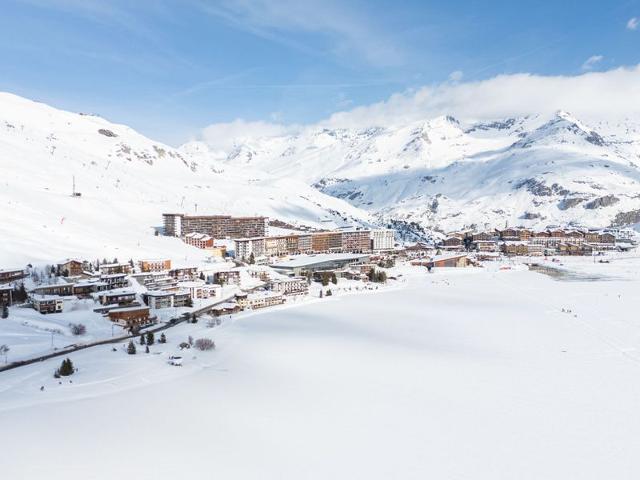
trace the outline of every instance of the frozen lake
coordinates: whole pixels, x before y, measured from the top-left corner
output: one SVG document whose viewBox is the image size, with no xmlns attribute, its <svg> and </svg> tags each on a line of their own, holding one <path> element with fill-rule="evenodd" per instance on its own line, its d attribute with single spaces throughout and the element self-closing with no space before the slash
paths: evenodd
<svg viewBox="0 0 640 480">
<path fill-rule="evenodd" d="M 131 478 L 327 479 L 331 478 L 404 479 L 636 479 L 640 474 L 640 319 L 637 281 L 559 282 L 529 271 L 466 271 L 411 275 L 405 288 L 393 291 L 331 298 L 308 305 L 267 311 L 241 318 L 213 332 L 219 349 L 186 361 L 183 369 L 167 366 L 160 355 L 128 357 L 120 352 L 101 351 L 81 352 L 71 358 L 81 368 L 72 385 L 57 385 L 49 375 L 57 361 L 0 374 L 0 463 L 7 478 Z M 200 334 L 201 325 L 176 327 L 169 335 L 172 342 L 180 335 Z"/>
</svg>

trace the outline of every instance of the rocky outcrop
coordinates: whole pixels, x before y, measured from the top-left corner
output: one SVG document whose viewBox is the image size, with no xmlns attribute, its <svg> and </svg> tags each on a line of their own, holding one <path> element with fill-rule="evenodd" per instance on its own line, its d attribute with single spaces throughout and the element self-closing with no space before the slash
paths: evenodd
<svg viewBox="0 0 640 480">
<path fill-rule="evenodd" d="M 607 196 L 599 197 L 590 201 L 584 205 L 584 208 L 589 209 L 595 209 L 607 207 L 614 205 L 620 201 L 616 196 L 612 195 L 605 195 Z"/>
<path fill-rule="evenodd" d="M 612 226 L 622 226 L 640 223 L 640 210 L 633 210 L 631 211 L 618 213 L 614 218 L 612 222 Z"/>
<path fill-rule="evenodd" d="M 566 198 L 560 201 L 558 205 L 558 208 L 563 211 L 574 207 L 587 200 L 584 198 L 576 197 L 574 198 Z"/>
<path fill-rule="evenodd" d="M 543 181 L 538 180 L 534 178 L 529 178 L 519 182 L 515 185 L 515 189 L 526 188 L 532 195 L 539 196 L 566 195 L 570 193 L 567 189 L 556 183 L 549 186 Z"/>
</svg>

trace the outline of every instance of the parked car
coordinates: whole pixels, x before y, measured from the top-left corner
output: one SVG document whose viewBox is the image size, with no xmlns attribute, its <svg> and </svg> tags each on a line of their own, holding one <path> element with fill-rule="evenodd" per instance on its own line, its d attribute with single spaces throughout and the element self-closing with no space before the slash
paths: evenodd
<svg viewBox="0 0 640 480">
<path fill-rule="evenodd" d="M 168 362 L 170 365 L 177 366 L 182 366 L 183 357 L 179 356 L 170 356 L 168 360 Z"/>
</svg>

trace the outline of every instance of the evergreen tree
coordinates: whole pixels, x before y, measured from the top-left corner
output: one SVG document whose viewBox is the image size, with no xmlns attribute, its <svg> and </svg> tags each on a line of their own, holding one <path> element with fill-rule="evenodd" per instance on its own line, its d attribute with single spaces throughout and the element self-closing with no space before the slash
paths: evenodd
<svg viewBox="0 0 640 480">
<path fill-rule="evenodd" d="M 145 353 L 150 353 L 149 347 L 148 344 L 145 348 Z"/>
<path fill-rule="evenodd" d="M 67 359 L 63 360 L 60 367 L 57 369 L 55 373 L 56 373 L 57 377 L 64 376 L 68 376 L 72 375 L 75 371 L 75 369 L 72 362 L 68 357 Z"/>
<path fill-rule="evenodd" d="M 137 352 L 136 347 L 133 341 L 130 341 L 127 348 L 127 353 L 131 355 L 135 355 Z"/>
<path fill-rule="evenodd" d="M 251 264 L 255 264 L 255 257 L 253 252 L 252 251 L 249 257 L 249 262 L 247 263 Z"/>
<path fill-rule="evenodd" d="M 50 269 L 50 272 L 51 276 L 55 276 L 56 274 L 56 270 L 55 266 L 52 265 Z"/>
<path fill-rule="evenodd" d="M 321 282 L 322 286 L 327 286 L 329 283 L 330 276 L 328 272 L 323 272 L 321 275 Z"/>
<path fill-rule="evenodd" d="M 139 341 L 140 345 L 145 345 L 145 338 L 144 334 L 141 334 L 140 337 Z"/>
<path fill-rule="evenodd" d="M 163 332 L 160 337 L 159 339 L 159 343 L 163 344 L 166 343 L 166 337 L 164 332 Z"/>
<path fill-rule="evenodd" d="M 8 318 L 9 314 L 8 306 L 5 304 L 3 306 L 2 304 L 2 309 L 1 318 L 4 319 Z"/>
<path fill-rule="evenodd" d="M 152 345 L 154 344 L 155 340 L 153 332 L 148 332 L 147 331 L 146 338 L 147 345 Z"/>
<path fill-rule="evenodd" d="M 337 277 L 334 271 L 333 273 L 332 271 L 331 276 L 331 281 L 333 284 L 337 284 L 338 282 Z"/>
<path fill-rule="evenodd" d="M 326 293 L 326 296 L 331 296 L 332 294 L 332 292 L 329 288 Z"/>
</svg>

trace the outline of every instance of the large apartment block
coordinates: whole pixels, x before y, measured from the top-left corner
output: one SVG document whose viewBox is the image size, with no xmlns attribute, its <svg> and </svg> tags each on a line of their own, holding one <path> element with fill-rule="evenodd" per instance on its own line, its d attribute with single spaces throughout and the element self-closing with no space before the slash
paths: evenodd
<svg viewBox="0 0 640 480">
<path fill-rule="evenodd" d="M 248 259 L 252 253 L 255 258 L 261 256 L 277 256 L 310 253 L 325 253 L 332 252 L 361 253 L 373 250 L 383 250 L 392 249 L 394 245 L 394 230 L 386 230 L 351 229 L 347 230 L 328 231 L 267 237 L 239 238 L 234 240 L 235 244 L 235 258 Z"/>
<path fill-rule="evenodd" d="M 370 236 L 371 232 L 368 230 L 347 230 L 342 232 L 342 241 L 341 252 L 362 253 L 371 250 L 371 240 Z"/>
<path fill-rule="evenodd" d="M 180 237 L 193 233 L 204 233 L 216 239 L 253 237 L 266 236 L 268 228 L 268 217 L 235 217 L 222 215 L 191 216 L 183 214 L 178 214 L 164 213 L 163 217 L 164 229 L 165 235 L 171 236 Z"/>
</svg>

